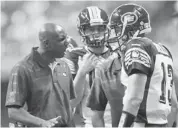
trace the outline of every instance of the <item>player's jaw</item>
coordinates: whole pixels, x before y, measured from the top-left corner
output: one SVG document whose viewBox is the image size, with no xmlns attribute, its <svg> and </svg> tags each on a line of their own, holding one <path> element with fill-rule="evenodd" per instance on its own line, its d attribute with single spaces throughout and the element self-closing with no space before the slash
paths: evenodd
<svg viewBox="0 0 178 128">
<path fill-rule="evenodd" d="M 93 53 L 97 55 L 99 55 L 105 52 L 106 47 L 107 46 L 103 45 L 99 47 L 92 47 L 88 46 L 88 50 Z"/>
</svg>

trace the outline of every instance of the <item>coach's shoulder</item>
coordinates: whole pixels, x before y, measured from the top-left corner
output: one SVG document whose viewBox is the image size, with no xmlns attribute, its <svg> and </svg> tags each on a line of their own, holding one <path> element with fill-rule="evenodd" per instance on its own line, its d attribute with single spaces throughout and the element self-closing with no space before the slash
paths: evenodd
<svg viewBox="0 0 178 128">
<path fill-rule="evenodd" d="M 28 67 L 26 65 L 23 61 L 19 61 L 19 62 L 15 64 L 11 70 L 12 75 L 14 73 L 20 74 L 19 75 L 21 74 L 22 75 L 26 74 L 24 73 L 27 72 Z"/>
</svg>

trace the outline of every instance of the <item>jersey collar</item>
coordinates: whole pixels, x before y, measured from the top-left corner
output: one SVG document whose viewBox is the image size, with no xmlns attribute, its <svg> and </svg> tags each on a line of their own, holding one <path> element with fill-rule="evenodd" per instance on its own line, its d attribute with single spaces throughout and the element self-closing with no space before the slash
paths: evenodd
<svg viewBox="0 0 178 128">
<path fill-rule="evenodd" d="M 38 50 L 37 52 L 38 47 L 33 47 L 31 53 L 32 56 L 34 61 L 38 63 L 41 67 L 49 67 L 48 63 L 44 60 L 38 52 Z"/>
</svg>

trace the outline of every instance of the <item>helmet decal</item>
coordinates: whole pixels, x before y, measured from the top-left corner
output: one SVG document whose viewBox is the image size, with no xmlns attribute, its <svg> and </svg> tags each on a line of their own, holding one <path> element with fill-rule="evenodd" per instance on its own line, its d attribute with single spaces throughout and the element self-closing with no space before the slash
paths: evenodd
<svg viewBox="0 0 178 128">
<path fill-rule="evenodd" d="M 89 12 L 90 19 L 101 19 L 101 15 L 99 14 L 101 14 L 101 10 L 98 10 L 100 9 L 94 6 L 90 7 L 87 7 L 87 8 Z"/>
<path fill-rule="evenodd" d="M 137 22 L 138 18 L 138 17 L 135 13 L 131 12 L 128 12 L 124 14 L 121 16 L 121 21 L 123 24 L 125 19 L 127 21 L 127 25 L 131 25 Z"/>
<path fill-rule="evenodd" d="M 93 7 L 89 7 L 87 8 L 89 13 L 90 19 L 90 23 L 91 25 L 95 25 L 96 24 L 97 25 L 99 23 L 103 23 L 104 22 L 102 18 L 101 17 L 101 11 L 98 7 L 92 6 Z"/>
</svg>

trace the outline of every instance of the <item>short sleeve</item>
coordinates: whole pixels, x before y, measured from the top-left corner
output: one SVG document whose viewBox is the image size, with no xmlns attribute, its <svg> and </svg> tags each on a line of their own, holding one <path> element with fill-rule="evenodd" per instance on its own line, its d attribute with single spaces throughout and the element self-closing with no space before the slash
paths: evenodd
<svg viewBox="0 0 178 128">
<path fill-rule="evenodd" d="M 90 93 L 88 98 L 87 105 L 87 106 L 93 110 L 102 111 L 104 111 L 106 107 L 108 99 L 107 101 L 107 99 L 105 95 L 104 91 L 102 87 L 101 80 L 99 76 L 101 76 L 97 73 L 99 73 L 99 69 L 96 68 L 95 71 L 95 78 L 94 78 Z"/>
<path fill-rule="evenodd" d="M 22 107 L 25 103 L 27 99 L 28 90 L 27 86 L 28 88 L 28 80 L 25 67 L 24 67 L 20 65 L 17 65 L 12 69 L 8 85 L 7 93 L 6 97 L 6 101 L 5 106 L 8 107 L 15 106 Z"/>
<path fill-rule="evenodd" d="M 138 40 L 134 39 L 136 40 L 132 40 L 127 44 L 125 53 L 124 58 L 124 67 L 127 74 L 130 75 L 134 73 L 143 73 L 147 75 L 149 75 L 151 71 L 151 66 L 153 62 L 152 61 L 152 55 L 151 57 L 150 52 L 147 46 L 142 41 Z"/>
</svg>

